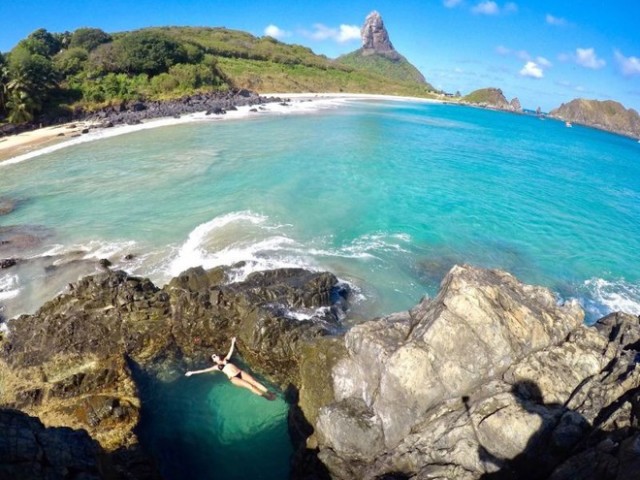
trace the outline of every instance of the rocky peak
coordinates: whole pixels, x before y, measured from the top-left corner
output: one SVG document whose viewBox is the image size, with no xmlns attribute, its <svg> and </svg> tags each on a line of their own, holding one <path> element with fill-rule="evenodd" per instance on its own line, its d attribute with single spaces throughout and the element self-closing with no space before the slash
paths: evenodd
<svg viewBox="0 0 640 480">
<path fill-rule="evenodd" d="M 390 41 L 388 33 L 384 25 L 381 15 L 376 11 L 372 11 L 366 18 L 363 26 L 361 30 L 363 52 L 370 54 L 376 53 L 386 55 L 398 55 Z"/>
</svg>

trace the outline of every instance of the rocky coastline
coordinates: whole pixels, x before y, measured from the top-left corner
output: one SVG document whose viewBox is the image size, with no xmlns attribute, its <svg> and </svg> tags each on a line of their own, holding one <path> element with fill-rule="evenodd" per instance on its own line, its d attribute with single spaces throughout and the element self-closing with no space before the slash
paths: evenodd
<svg viewBox="0 0 640 480">
<path fill-rule="evenodd" d="M 245 89 L 236 89 L 225 92 L 206 92 L 185 96 L 178 99 L 162 101 L 151 100 L 122 101 L 117 104 L 90 111 L 80 108 L 75 109 L 64 116 L 52 117 L 44 116 L 32 122 L 20 125 L 12 124 L 7 124 L 0 127 L 0 137 L 16 134 L 48 126 L 60 125 L 72 122 L 88 122 L 96 128 L 102 128 L 128 124 L 135 125 L 147 120 L 162 118 L 178 117 L 182 115 L 200 112 L 217 115 L 223 115 L 242 106 L 259 106 L 268 103 L 283 103 L 284 99 L 273 97 L 263 97 L 256 93 Z"/>
<path fill-rule="evenodd" d="M 457 265 L 447 274 L 435 299 L 426 298 L 411 310 L 364 322 L 346 331 L 341 323 L 351 292 L 330 273 L 291 269 L 254 273 L 243 282 L 229 284 L 227 268 L 187 270 L 161 289 L 148 280 L 112 270 L 81 280 L 33 314 L 6 321 L 0 341 L 0 424 L 6 433 L 0 440 L 0 478 L 161 478 L 153 460 L 140 448 L 135 431 L 142 405 L 136 389 L 135 371 L 154 372 L 168 364 L 187 369 L 237 335 L 239 353 L 250 367 L 286 391 L 290 402 L 290 434 L 297 447 L 291 478 L 373 479 L 486 478 L 616 479 L 640 477 L 640 320 L 620 312 L 601 319 L 594 328 L 583 325 L 583 310 L 574 301 L 560 304 L 550 290 L 523 284 L 506 272 Z M 291 311 L 307 312 L 308 320 L 298 320 Z"/>
</svg>

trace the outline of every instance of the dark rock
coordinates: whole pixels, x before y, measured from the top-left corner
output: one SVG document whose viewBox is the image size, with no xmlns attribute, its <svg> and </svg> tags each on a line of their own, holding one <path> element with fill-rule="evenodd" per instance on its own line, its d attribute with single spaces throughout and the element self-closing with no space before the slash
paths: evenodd
<svg viewBox="0 0 640 480">
<path fill-rule="evenodd" d="M 87 134 L 89 133 L 89 129 L 87 128 L 83 129 L 81 131 L 82 134 Z"/>
<path fill-rule="evenodd" d="M 35 225 L 17 225 L 15 226 L 0 226 L 0 255 L 5 256 L 11 256 L 18 255 L 24 251 L 41 245 L 44 240 L 52 236 L 53 232 L 46 227 Z"/>
<path fill-rule="evenodd" d="M 74 478 L 88 480 L 107 478 L 110 469 L 108 464 L 103 457 L 104 453 L 98 444 L 85 431 L 66 428 L 47 428 L 37 419 L 15 410 L 7 409 L 0 409 L 0 445 L 0 479 L 69 479 Z"/>
<path fill-rule="evenodd" d="M 4 269 L 12 267 L 16 265 L 17 263 L 16 259 L 12 258 L 8 258 L 6 259 L 0 259 L 0 269 Z"/>
<path fill-rule="evenodd" d="M 257 112 L 259 111 L 255 108 L 252 108 L 248 111 L 253 112 Z"/>
<path fill-rule="evenodd" d="M 59 133 L 55 136 L 60 137 L 64 137 L 65 134 L 61 132 L 62 133 Z"/>
<path fill-rule="evenodd" d="M 112 262 L 110 260 L 106 259 L 103 258 L 98 261 L 99 266 L 104 269 L 108 269 L 112 266 Z"/>
<path fill-rule="evenodd" d="M 14 211 L 16 207 L 17 203 L 15 200 L 8 198 L 0 197 L 0 216 L 2 215 L 6 215 Z"/>
<path fill-rule="evenodd" d="M 135 257 L 135 255 L 133 254 L 127 254 L 122 258 L 126 261 L 130 261 L 134 259 Z"/>
</svg>

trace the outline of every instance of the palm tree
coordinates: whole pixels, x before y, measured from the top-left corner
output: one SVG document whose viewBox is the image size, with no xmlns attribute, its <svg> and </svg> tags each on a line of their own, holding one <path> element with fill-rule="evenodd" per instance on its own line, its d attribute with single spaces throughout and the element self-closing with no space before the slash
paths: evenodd
<svg viewBox="0 0 640 480">
<path fill-rule="evenodd" d="M 8 120 L 12 123 L 19 124 L 28 122 L 33 119 L 33 112 L 36 108 L 36 104 L 33 100 L 24 90 L 11 90 L 6 104 L 9 111 Z"/>
</svg>

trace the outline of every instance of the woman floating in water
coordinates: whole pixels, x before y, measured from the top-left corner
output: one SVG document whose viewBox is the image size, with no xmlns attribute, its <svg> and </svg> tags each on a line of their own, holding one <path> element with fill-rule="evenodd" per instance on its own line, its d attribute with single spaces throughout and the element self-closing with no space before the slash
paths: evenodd
<svg viewBox="0 0 640 480">
<path fill-rule="evenodd" d="M 233 353 L 236 340 L 233 336 L 230 349 L 227 355 L 222 360 L 216 353 L 211 356 L 214 363 L 213 366 L 202 370 L 188 371 L 184 374 L 188 377 L 195 374 L 220 371 L 224 373 L 234 385 L 245 388 L 256 394 L 271 400 L 275 399 L 275 395 L 248 373 L 244 371 L 229 361 Z"/>
</svg>

